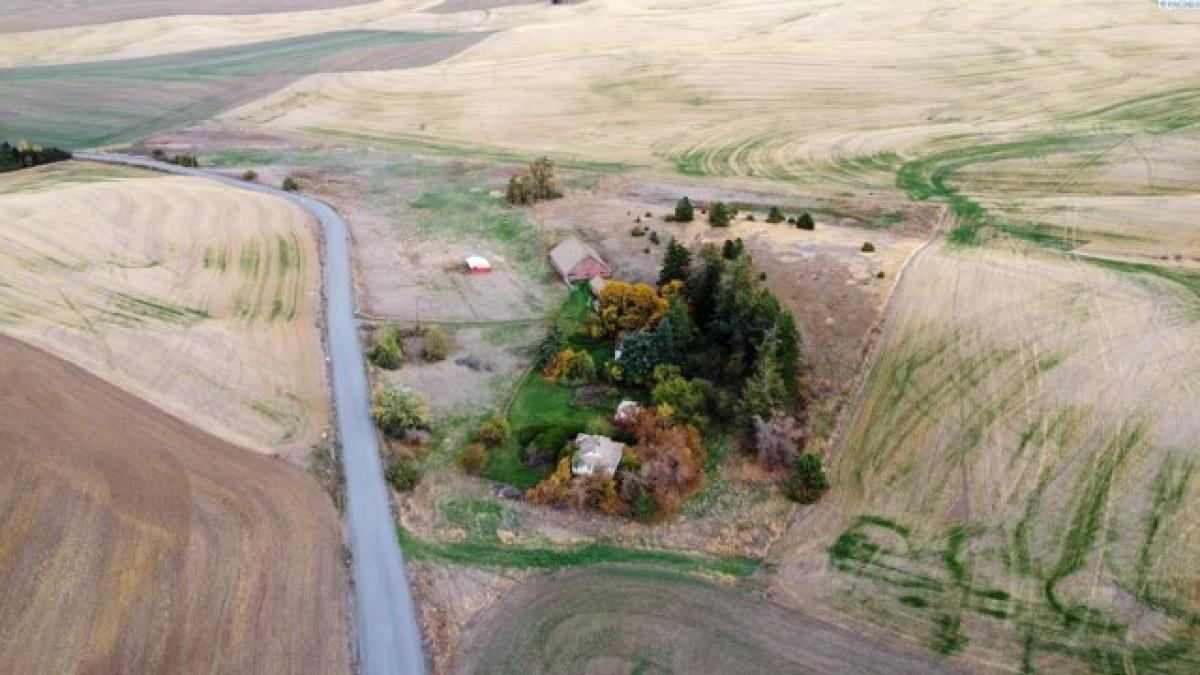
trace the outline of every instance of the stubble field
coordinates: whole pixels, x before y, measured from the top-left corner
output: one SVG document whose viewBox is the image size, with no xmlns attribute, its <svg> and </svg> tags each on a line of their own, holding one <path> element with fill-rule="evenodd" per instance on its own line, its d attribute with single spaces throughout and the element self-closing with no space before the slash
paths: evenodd
<svg viewBox="0 0 1200 675">
<path fill-rule="evenodd" d="M 60 355 L 213 434 L 253 450 L 296 455 L 308 451 L 328 424 L 329 408 L 317 321 L 319 260 L 310 221 L 302 211 L 279 200 L 196 179 L 79 162 L 72 162 L 4 175 L 0 185 L 0 331 Z"/>
</svg>

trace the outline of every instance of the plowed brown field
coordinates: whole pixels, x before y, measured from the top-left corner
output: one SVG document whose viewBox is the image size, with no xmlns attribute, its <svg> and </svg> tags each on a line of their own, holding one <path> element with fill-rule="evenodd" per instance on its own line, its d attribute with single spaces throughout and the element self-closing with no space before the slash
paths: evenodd
<svg viewBox="0 0 1200 675">
<path fill-rule="evenodd" d="M 200 431 L 76 367 L 8 337 L 0 339 L 0 515 L 0 673 L 336 673 L 349 671 L 345 609 L 346 593 L 336 512 L 317 486 L 289 464 L 247 452 Z"/>
</svg>

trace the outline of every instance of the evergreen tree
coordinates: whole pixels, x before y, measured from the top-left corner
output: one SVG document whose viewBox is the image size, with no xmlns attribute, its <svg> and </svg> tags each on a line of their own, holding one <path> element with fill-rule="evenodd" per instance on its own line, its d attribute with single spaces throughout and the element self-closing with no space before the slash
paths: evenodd
<svg viewBox="0 0 1200 675">
<path fill-rule="evenodd" d="M 780 343 L 776 330 L 771 329 L 764 338 L 752 374 L 746 381 L 744 387 L 744 401 L 749 415 L 767 419 L 775 412 L 788 408 L 788 390 L 780 370 L 779 349 Z"/>
<path fill-rule="evenodd" d="M 815 230 L 815 223 L 812 217 L 809 213 L 805 212 L 796 219 L 797 227 L 803 230 Z"/>
<path fill-rule="evenodd" d="M 732 260 L 742 255 L 745 251 L 745 246 L 741 237 L 734 240 L 727 240 L 723 243 L 722 254 L 726 260 Z"/>
<path fill-rule="evenodd" d="M 723 202 L 717 201 L 712 204 L 709 211 L 709 219 L 711 224 L 715 227 L 726 227 L 730 224 L 735 212 Z"/>
<path fill-rule="evenodd" d="M 674 221 L 679 222 L 692 222 L 694 219 L 694 206 L 688 197 L 684 196 L 677 202 L 674 213 Z"/>
<path fill-rule="evenodd" d="M 828 479 L 824 473 L 820 457 L 811 453 L 806 453 L 797 461 L 794 474 L 789 480 L 786 489 L 793 499 L 803 504 L 812 504 L 819 500 L 829 487 Z"/>
<path fill-rule="evenodd" d="M 656 331 L 661 343 L 668 353 L 668 362 L 676 364 L 682 363 L 683 359 L 689 352 L 695 340 L 696 334 L 695 327 L 689 315 L 686 303 L 680 295 L 676 295 L 671 298 L 668 309 L 657 326 Z"/>
<path fill-rule="evenodd" d="M 775 316 L 774 330 L 778 341 L 776 353 L 779 371 L 789 395 L 789 402 L 793 403 L 799 398 L 799 383 L 798 376 L 800 368 L 802 353 L 802 339 L 793 317 L 789 311 L 778 311 Z"/>
<path fill-rule="evenodd" d="M 771 206 L 766 222 L 774 224 L 783 222 L 785 218 L 781 210 L 778 206 Z"/>
<path fill-rule="evenodd" d="M 692 317 L 697 327 L 703 332 L 708 326 L 714 312 L 717 292 L 719 288 L 725 265 L 725 261 L 716 246 L 712 244 L 704 244 L 699 251 L 700 266 L 693 269 L 687 282 L 686 290 L 692 311 Z"/>
<path fill-rule="evenodd" d="M 745 375 L 754 357 L 754 327 L 762 319 L 759 310 L 763 295 L 749 256 L 739 256 L 729 263 L 721 279 L 709 328 L 709 333 L 712 343 L 723 347 L 728 355 L 725 364 L 725 376 L 730 379 L 739 379 Z"/>
<path fill-rule="evenodd" d="M 691 258 L 691 253 L 686 246 L 680 243 L 673 237 L 669 242 L 664 256 L 663 263 L 658 282 L 660 287 L 674 280 L 687 281 L 690 272 Z"/>
</svg>

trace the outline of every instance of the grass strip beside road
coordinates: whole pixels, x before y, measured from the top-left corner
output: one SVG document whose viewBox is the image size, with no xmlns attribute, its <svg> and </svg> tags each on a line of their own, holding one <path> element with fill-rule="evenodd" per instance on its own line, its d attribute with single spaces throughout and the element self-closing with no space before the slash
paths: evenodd
<svg viewBox="0 0 1200 675">
<path fill-rule="evenodd" d="M 511 546 L 492 541 L 470 540 L 458 542 L 439 542 L 419 539 L 413 536 L 401 526 L 397 526 L 398 539 L 407 559 L 430 561 L 453 565 L 554 570 L 569 567 L 606 564 L 623 564 L 658 568 L 688 574 L 713 573 L 737 577 L 747 577 L 759 568 L 761 561 L 755 558 L 736 556 L 709 556 L 657 550 L 629 549 L 602 543 L 592 543 L 566 548 L 530 548 Z"/>
</svg>

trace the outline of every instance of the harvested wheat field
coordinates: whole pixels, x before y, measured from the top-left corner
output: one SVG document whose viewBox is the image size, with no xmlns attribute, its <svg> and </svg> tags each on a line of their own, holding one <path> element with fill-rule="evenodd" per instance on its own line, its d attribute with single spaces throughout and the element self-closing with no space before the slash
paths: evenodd
<svg viewBox="0 0 1200 675">
<path fill-rule="evenodd" d="M 1005 134 L 1024 124 L 1066 124 L 1093 108 L 1188 86 L 1188 60 L 1200 20 L 1196 12 L 1161 12 L 1151 3 L 1064 3 L 1034 9 L 1002 0 L 962 3 L 927 0 L 898 6 L 843 3 L 768 3 L 752 1 L 599 0 L 566 6 L 524 5 L 491 12 L 478 26 L 500 30 L 478 45 L 434 67 L 407 70 L 312 75 L 273 95 L 225 114 L 226 120 L 383 144 L 389 140 L 417 138 L 642 165 L 692 176 L 719 176 L 800 193 L 829 194 L 849 188 L 888 188 L 898 165 L 937 138 Z"/>
<path fill-rule="evenodd" d="M 81 369 L 8 337 L 0 337 L 0 430 L 5 468 L 0 488 L 0 663 L 6 673 L 349 673 L 344 576 L 337 515 L 329 499 L 306 475 L 286 464 L 249 453 L 201 431 Z"/>
<path fill-rule="evenodd" d="M 79 162 L 67 163 L 7 174 L 0 181 L 0 331 L 55 353 L 215 435 L 260 452 L 306 452 L 328 424 L 328 401 L 318 324 L 318 256 L 310 221 L 303 211 L 283 201 L 202 180 Z"/>
<path fill-rule="evenodd" d="M 800 520 L 778 549 L 785 562 L 774 588 L 804 605 L 819 596 L 842 610 L 902 628 L 942 654 L 965 653 L 979 665 L 1040 671 L 1191 672 L 1200 666 L 1200 570 L 1200 483 L 1193 479 L 1200 425 L 1195 374 L 1200 371 L 1200 309 L 1194 289 L 1159 275 L 1086 258 L 1070 259 L 1021 243 L 957 250 L 939 244 L 919 256 L 901 290 L 858 409 L 834 465 L 835 492 L 807 518 Z"/>
</svg>

